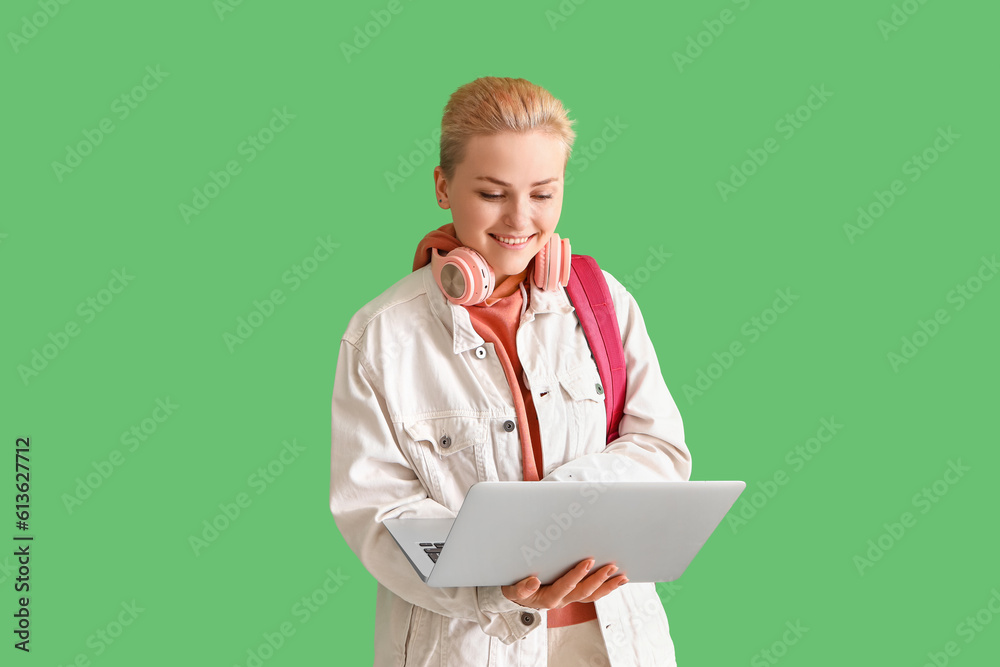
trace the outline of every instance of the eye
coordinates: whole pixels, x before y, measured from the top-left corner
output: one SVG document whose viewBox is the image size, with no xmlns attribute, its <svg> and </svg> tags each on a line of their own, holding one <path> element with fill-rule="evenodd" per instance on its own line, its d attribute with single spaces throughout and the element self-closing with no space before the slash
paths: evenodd
<svg viewBox="0 0 1000 667">
<path fill-rule="evenodd" d="M 501 194 L 495 194 L 485 193 L 481 192 L 480 194 L 484 199 L 491 200 L 496 200 L 501 198 L 504 196 Z M 551 199 L 553 195 L 534 195 L 539 199 Z"/>
</svg>

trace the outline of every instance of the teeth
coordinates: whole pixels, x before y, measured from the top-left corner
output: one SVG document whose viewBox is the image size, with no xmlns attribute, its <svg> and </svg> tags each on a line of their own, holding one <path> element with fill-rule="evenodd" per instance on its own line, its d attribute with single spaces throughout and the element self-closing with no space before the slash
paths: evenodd
<svg viewBox="0 0 1000 667">
<path fill-rule="evenodd" d="M 503 237 L 495 235 L 491 235 L 497 239 L 504 243 L 512 245 L 518 245 L 525 242 L 534 236 L 524 237 L 519 239 L 510 237 Z"/>
</svg>

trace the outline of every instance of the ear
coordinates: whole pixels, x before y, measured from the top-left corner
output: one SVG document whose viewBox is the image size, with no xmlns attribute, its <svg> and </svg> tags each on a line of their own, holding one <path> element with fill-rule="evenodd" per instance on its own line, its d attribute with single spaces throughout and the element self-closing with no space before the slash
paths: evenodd
<svg viewBox="0 0 1000 667">
<path fill-rule="evenodd" d="M 445 209 L 449 208 L 449 204 L 447 192 L 447 181 L 445 180 L 442 168 L 438 164 L 433 171 L 433 176 L 435 184 L 435 195 L 438 201 L 439 207 Z"/>
</svg>

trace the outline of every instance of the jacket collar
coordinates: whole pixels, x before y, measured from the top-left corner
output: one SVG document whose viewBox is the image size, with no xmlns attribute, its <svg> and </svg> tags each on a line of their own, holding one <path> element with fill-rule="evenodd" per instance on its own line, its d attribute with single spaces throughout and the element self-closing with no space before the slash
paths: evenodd
<svg viewBox="0 0 1000 667">
<path fill-rule="evenodd" d="M 422 266 L 424 284 L 431 308 L 436 318 L 444 324 L 446 328 L 453 336 L 453 352 L 457 354 L 484 345 L 484 340 L 475 330 L 471 322 L 471 318 L 466 307 L 450 303 L 434 280 L 430 264 Z M 522 314 L 519 326 L 532 321 L 535 315 L 552 312 L 564 314 L 575 311 L 563 286 L 554 291 L 543 291 L 535 285 L 530 275 L 522 284 L 522 290 L 526 284 L 529 289 L 529 305 Z"/>
</svg>

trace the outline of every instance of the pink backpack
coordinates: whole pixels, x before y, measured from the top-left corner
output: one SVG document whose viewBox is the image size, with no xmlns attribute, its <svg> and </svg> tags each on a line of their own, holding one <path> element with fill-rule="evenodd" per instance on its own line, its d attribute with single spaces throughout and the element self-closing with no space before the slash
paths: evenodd
<svg viewBox="0 0 1000 667">
<path fill-rule="evenodd" d="M 572 254 L 570 277 L 565 289 L 581 324 L 602 380 L 607 416 L 607 444 L 619 437 L 618 427 L 623 414 L 626 383 L 626 371 L 622 340 L 610 291 L 604 275 L 593 256 Z"/>
</svg>

